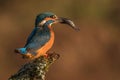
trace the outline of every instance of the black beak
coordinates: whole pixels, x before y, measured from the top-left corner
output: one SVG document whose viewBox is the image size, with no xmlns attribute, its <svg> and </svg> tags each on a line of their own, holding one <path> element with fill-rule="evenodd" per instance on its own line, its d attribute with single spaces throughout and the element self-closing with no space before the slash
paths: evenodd
<svg viewBox="0 0 120 80">
<path fill-rule="evenodd" d="M 70 19 L 59 17 L 57 20 L 58 22 L 63 24 L 67 24 L 71 27 L 77 31 L 81 30 L 78 28 L 80 27 L 76 27 L 73 21 L 70 20 Z"/>
</svg>

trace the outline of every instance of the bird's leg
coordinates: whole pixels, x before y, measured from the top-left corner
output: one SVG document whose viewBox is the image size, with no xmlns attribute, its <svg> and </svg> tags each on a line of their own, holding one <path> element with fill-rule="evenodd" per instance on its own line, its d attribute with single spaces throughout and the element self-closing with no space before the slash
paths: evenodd
<svg viewBox="0 0 120 80">
<path fill-rule="evenodd" d="M 49 57 L 47 56 L 51 56 L 52 54 L 52 56 L 57 54 L 54 50 L 53 52 L 49 52 L 48 54 L 48 52 L 43 55 L 47 58 Z M 58 54 L 57 56 L 59 56 Z"/>
<path fill-rule="evenodd" d="M 47 58 L 48 58 L 48 54 L 46 53 L 43 55 Z"/>
<path fill-rule="evenodd" d="M 24 58 L 28 58 L 32 59 L 33 57 L 34 56 L 30 53 L 26 53 L 28 54 L 24 54 L 23 57 Z"/>
</svg>

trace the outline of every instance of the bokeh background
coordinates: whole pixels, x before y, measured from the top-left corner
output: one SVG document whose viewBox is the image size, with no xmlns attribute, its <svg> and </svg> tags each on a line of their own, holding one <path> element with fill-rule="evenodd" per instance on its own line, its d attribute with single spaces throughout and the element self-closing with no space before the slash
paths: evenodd
<svg viewBox="0 0 120 80">
<path fill-rule="evenodd" d="M 21 56 L 14 53 L 14 49 L 20 47 L 24 46 L 27 37 L 34 27 L 35 18 L 38 13 L 49 11 L 54 13 L 58 16 L 67 17 L 71 19 L 75 22 L 77 26 L 79 26 L 81 30 L 77 32 L 73 30 L 68 26 L 66 25 L 58 24 L 52 25 L 54 26 L 55 34 L 56 36 L 54 45 L 50 51 L 51 52 L 55 52 L 60 54 L 61 55 L 60 59 L 55 62 L 50 68 L 49 72 L 47 74 L 47 80 L 120 80 L 120 4 L 120 0 L 0 0 L 0 80 L 7 80 L 12 74 L 16 73 L 21 66 L 22 65 L 29 61 L 30 60 L 25 60 L 21 58 Z"/>
</svg>

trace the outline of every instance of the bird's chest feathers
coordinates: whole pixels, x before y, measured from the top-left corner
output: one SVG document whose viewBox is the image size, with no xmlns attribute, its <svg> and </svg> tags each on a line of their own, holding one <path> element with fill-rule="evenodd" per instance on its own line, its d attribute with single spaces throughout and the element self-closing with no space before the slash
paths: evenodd
<svg viewBox="0 0 120 80">
<path fill-rule="evenodd" d="M 49 33 L 50 37 L 48 41 L 46 42 L 44 46 L 37 50 L 38 55 L 36 56 L 43 55 L 52 47 L 52 46 L 54 42 L 54 33 L 50 26 L 48 27 L 49 29 Z"/>
</svg>

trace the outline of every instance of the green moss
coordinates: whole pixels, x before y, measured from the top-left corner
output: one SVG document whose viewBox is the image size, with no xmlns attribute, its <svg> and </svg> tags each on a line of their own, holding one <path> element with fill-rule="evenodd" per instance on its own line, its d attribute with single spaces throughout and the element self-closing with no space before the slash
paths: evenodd
<svg viewBox="0 0 120 80">
<path fill-rule="evenodd" d="M 51 64 L 55 62 L 60 56 L 58 54 L 54 53 L 50 54 L 49 53 L 48 57 L 42 56 L 28 63 L 27 63 L 23 66 L 21 68 L 17 73 L 11 76 L 8 80 L 35 80 L 33 79 L 45 80 L 45 75 L 49 68 Z"/>
</svg>

